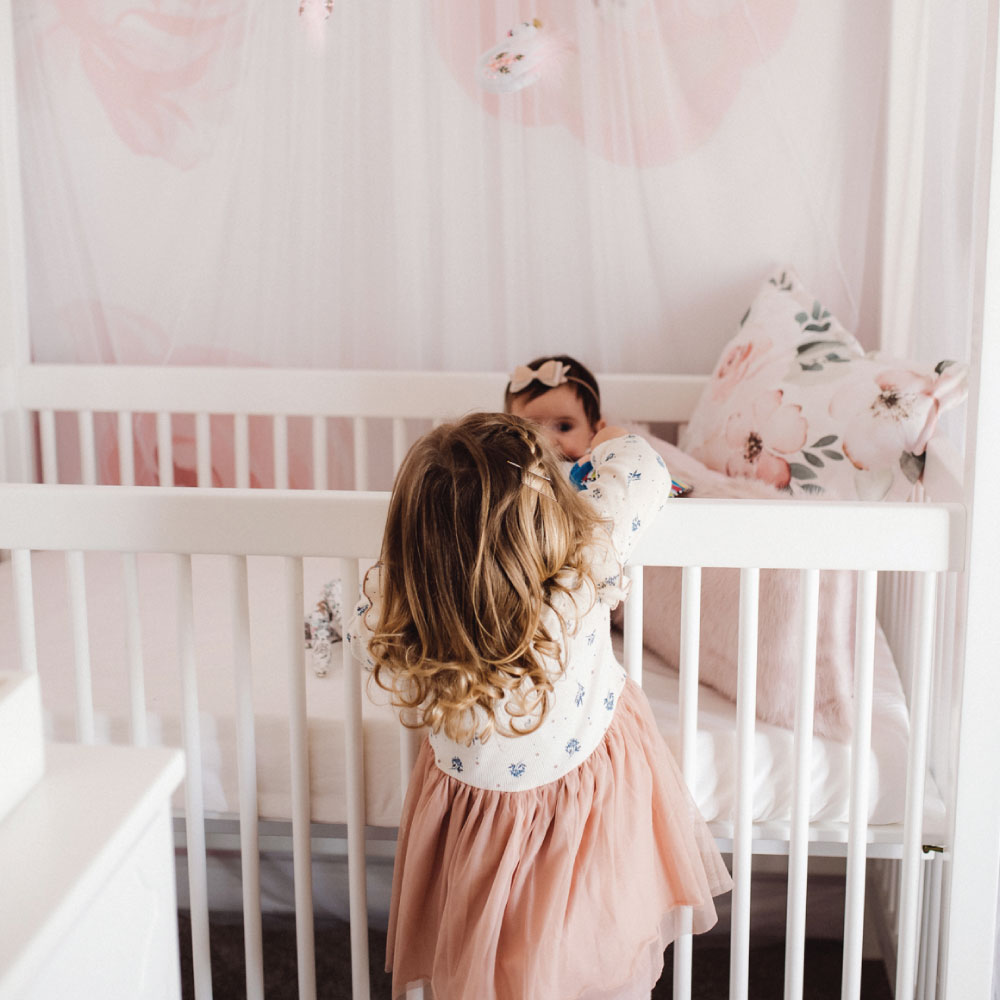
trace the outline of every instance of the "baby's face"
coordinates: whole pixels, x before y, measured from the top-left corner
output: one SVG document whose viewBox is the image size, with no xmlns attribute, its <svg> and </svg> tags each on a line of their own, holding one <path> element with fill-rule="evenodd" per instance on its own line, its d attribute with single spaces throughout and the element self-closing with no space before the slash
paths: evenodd
<svg viewBox="0 0 1000 1000">
<path fill-rule="evenodd" d="M 569 384 L 563 384 L 531 400 L 516 397 L 511 403 L 511 413 L 530 420 L 541 426 L 549 438 L 565 457 L 575 461 L 589 452 L 592 437 L 604 424 L 603 419 L 594 427 L 589 423 L 582 402 Z"/>
</svg>

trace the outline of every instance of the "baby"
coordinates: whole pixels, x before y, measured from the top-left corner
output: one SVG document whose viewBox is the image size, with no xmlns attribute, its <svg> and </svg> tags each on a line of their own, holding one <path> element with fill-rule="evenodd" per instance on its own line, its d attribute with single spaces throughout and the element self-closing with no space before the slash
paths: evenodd
<svg viewBox="0 0 1000 1000">
<path fill-rule="evenodd" d="M 504 407 L 506 411 L 530 420 L 539 425 L 568 461 L 575 462 L 590 452 L 596 435 L 607 427 L 601 415 L 600 393 L 596 379 L 587 368 L 568 355 L 539 358 L 525 366 L 515 368 L 505 392 Z"/>
<path fill-rule="evenodd" d="M 532 421 L 540 426 L 571 466 L 568 476 L 578 489 L 583 489 L 593 466 L 587 459 L 592 449 L 602 442 L 628 433 L 624 427 L 608 427 L 602 416 L 599 385 L 591 371 L 570 355 L 540 357 L 526 365 L 516 367 L 506 388 L 504 402 L 505 411 Z M 690 485 L 673 480 L 671 486 L 671 496 L 683 496 L 691 491 Z"/>
</svg>

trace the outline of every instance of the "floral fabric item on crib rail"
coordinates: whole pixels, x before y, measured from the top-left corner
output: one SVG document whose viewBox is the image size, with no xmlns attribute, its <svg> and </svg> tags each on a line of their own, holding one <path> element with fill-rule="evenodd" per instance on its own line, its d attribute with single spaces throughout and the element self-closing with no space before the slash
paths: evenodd
<svg viewBox="0 0 1000 1000">
<path fill-rule="evenodd" d="M 925 451 L 941 413 L 963 401 L 967 391 L 967 365 L 944 360 L 936 363 L 884 358 L 865 352 L 857 340 L 803 287 L 797 275 L 789 270 L 765 282 L 725 349 L 679 441 L 682 448 L 711 469 L 731 475 L 758 479 L 792 494 L 824 494 L 834 499 L 907 500 L 922 477 Z"/>
<path fill-rule="evenodd" d="M 304 624 L 306 649 L 310 651 L 313 669 L 317 676 L 324 676 L 328 673 L 333 649 L 333 644 L 342 640 L 343 607 L 342 602 L 342 586 L 340 578 L 333 578 L 325 584 L 315 607 L 306 617 Z"/>
</svg>

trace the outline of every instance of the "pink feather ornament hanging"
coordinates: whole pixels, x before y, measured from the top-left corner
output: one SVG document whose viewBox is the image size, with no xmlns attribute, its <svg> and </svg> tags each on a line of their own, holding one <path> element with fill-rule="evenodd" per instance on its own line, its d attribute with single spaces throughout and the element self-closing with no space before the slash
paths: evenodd
<svg viewBox="0 0 1000 1000">
<path fill-rule="evenodd" d="M 300 0 L 298 10 L 299 15 L 306 25 L 308 37 L 316 49 L 322 50 L 325 44 L 324 22 L 332 15 L 335 0 Z"/>
<path fill-rule="evenodd" d="M 561 66 L 572 47 L 567 37 L 561 32 L 545 27 L 538 18 L 518 24 L 507 32 L 507 38 L 482 54 L 476 62 L 476 78 L 483 89 L 492 93 L 512 93 L 534 84 L 544 76 L 550 78 L 558 75 Z"/>
<path fill-rule="evenodd" d="M 744 80 L 778 51 L 787 38 L 801 0 L 583 0 L 529 0 L 515 5 L 508 0 L 491 5 L 503 19 L 468 16 L 469 0 L 427 0 L 431 24 L 445 62 L 462 88 L 489 113 L 527 128 L 562 125 L 586 147 L 616 164 L 650 167 L 678 161 L 711 140 L 744 87 Z M 560 38 L 554 72 L 543 64 L 541 71 L 530 71 L 535 53 L 520 46 L 533 36 L 540 43 L 555 26 Z M 534 33 L 522 27 L 497 46 L 496 26 L 517 23 L 532 25 L 535 17 L 545 26 Z M 490 69 L 489 62 L 508 52 Z M 506 59 L 510 72 L 500 72 Z"/>
</svg>

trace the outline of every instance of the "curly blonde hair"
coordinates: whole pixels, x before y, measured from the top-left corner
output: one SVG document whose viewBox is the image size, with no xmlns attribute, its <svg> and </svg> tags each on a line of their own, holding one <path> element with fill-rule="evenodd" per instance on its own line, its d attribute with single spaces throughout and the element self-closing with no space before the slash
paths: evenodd
<svg viewBox="0 0 1000 1000">
<path fill-rule="evenodd" d="M 599 517 L 569 484 L 543 434 L 530 423 L 511 414 L 479 413 L 433 430 L 413 446 L 398 472 L 390 504 L 379 565 L 380 587 L 378 621 L 369 623 L 375 683 L 391 693 L 395 706 L 412 710 L 411 720 L 462 743 L 487 739 L 494 730 L 513 736 L 536 730 L 548 712 L 554 677 L 564 668 L 562 643 L 569 625 L 552 604 L 558 594 L 594 601 L 594 583 L 589 570 L 588 546 L 594 541 Z M 554 611 L 561 635 L 552 635 L 543 619 L 546 608 Z M 501 701 L 511 724 L 504 726 L 496 715 Z"/>
</svg>

